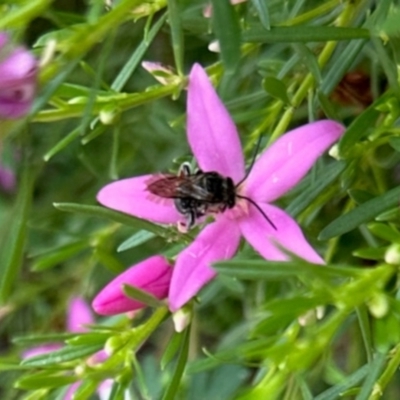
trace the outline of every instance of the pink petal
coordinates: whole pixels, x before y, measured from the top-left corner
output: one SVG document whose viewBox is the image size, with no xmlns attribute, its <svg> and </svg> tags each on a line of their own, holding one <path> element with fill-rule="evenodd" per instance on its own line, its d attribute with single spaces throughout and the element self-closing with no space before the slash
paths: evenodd
<svg viewBox="0 0 400 400">
<path fill-rule="evenodd" d="M 110 396 L 113 384 L 113 380 L 111 379 L 107 379 L 105 380 L 99 384 L 97 391 L 100 400 L 106 400 L 110 399 Z"/>
<path fill-rule="evenodd" d="M 70 300 L 68 308 L 67 319 L 67 330 L 71 332 L 86 332 L 88 329 L 83 325 L 89 325 L 94 323 L 94 319 L 91 310 L 89 306 L 83 298 L 79 297 L 75 297 Z"/>
<path fill-rule="evenodd" d="M 249 205 L 249 213 L 247 217 L 238 220 L 242 233 L 251 246 L 257 251 L 267 260 L 281 261 L 288 260 L 288 256 L 281 251 L 274 243 L 275 241 L 284 248 L 304 259 L 310 262 L 318 264 L 324 264 L 323 260 L 308 243 L 296 221 L 291 218 L 286 212 L 274 206 L 266 204 L 258 204 L 278 229 L 276 230 L 269 224 L 261 213 L 253 206 Z"/>
<path fill-rule="evenodd" d="M 343 133 L 345 128 L 337 122 L 329 120 L 323 120 L 299 127 L 289 132 L 276 141 L 271 147 L 266 150 L 256 162 L 245 185 L 245 193 L 254 200 L 267 202 L 271 202 L 280 197 L 299 182 L 306 174 L 313 165 L 318 157 L 322 155 L 334 142 L 338 140 Z"/>
<path fill-rule="evenodd" d="M 177 211 L 171 199 L 166 199 L 160 198 L 148 192 L 147 185 L 150 180 L 154 179 L 154 175 L 145 175 L 137 177 L 120 180 L 107 185 L 101 189 L 97 196 L 97 200 L 103 205 L 109 208 L 119 211 L 154 222 L 166 224 L 175 223 L 182 220 L 182 216 Z"/>
<path fill-rule="evenodd" d="M 0 188 L 7 192 L 11 192 L 15 189 L 16 185 L 16 179 L 15 175 L 13 171 L 7 167 L 0 164 Z"/>
<path fill-rule="evenodd" d="M 212 269 L 211 264 L 214 262 L 231 258 L 235 253 L 238 247 L 240 239 L 240 232 L 236 224 L 231 220 L 224 218 L 220 218 L 219 220 L 205 227 L 189 247 L 185 249 L 178 255 L 173 273 L 169 295 L 170 310 L 174 312 L 185 304 L 189 300 L 209 281 L 215 277 L 216 271 Z"/>
<path fill-rule="evenodd" d="M 189 81 L 187 107 L 187 130 L 188 140 L 200 168 L 206 172 L 215 171 L 227 177 L 231 177 L 236 182 L 243 178 L 245 171 L 241 143 L 235 126 L 228 112 L 216 93 L 209 79 L 204 70 L 199 64 L 195 64 L 192 69 L 190 74 Z"/>
<path fill-rule="evenodd" d="M 20 47 L 13 50 L 0 64 L 0 116 L 7 118 L 16 118 L 22 116 L 28 112 L 36 92 L 36 83 L 37 68 L 35 58 L 25 49 Z"/>
<path fill-rule="evenodd" d="M 0 52 L 4 46 L 8 41 L 9 40 L 8 35 L 4 32 L 0 32 Z"/>
<path fill-rule="evenodd" d="M 112 315 L 139 309 L 146 306 L 139 302 L 125 296 L 122 289 L 122 284 L 128 284 L 150 293 L 159 299 L 165 298 L 167 294 L 172 273 L 172 269 L 165 258 L 161 256 L 153 256 L 130 268 L 118 276 L 105 287 L 94 299 L 92 305 L 93 309 L 99 314 L 104 315 Z"/>
<path fill-rule="evenodd" d="M 48 343 L 50 344 L 46 344 L 39 346 L 30 348 L 30 349 L 25 350 L 22 354 L 22 358 L 24 359 L 53 352 L 62 348 L 62 345 L 57 343 Z"/>
<path fill-rule="evenodd" d="M 74 400 L 74 395 L 77 390 L 82 383 L 82 381 L 77 381 L 69 386 L 64 396 L 63 400 Z"/>
<path fill-rule="evenodd" d="M 7 56 L 0 62 L 0 87 L 22 80 L 29 78 L 35 78 L 35 76 L 37 65 L 36 59 L 33 56 L 29 51 L 22 47 L 16 48 Z"/>
</svg>

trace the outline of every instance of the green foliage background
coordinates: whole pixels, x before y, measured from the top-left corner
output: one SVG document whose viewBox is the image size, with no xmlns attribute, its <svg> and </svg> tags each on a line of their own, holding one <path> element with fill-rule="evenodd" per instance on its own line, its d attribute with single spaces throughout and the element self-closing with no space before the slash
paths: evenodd
<svg viewBox="0 0 400 400">
<path fill-rule="evenodd" d="M 110 399 L 122 399 L 127 389 L 136 399 L 379 399 L 398 399 L 400 395 L 398 368 L 400 361 L 400 313 L 398 267 L 400 260 L 399 203 L 400 199 L 399 60 L 399 2 L 392 0 L 270 0 L 255 0 L 232 6 L 228 0 L 213 0 L 213 19 L 203 17 L 206 0 L 120 0 L 106 6 L 101 0 L 84 1 L 15 0 L 0 3 L 0 29 L 9 31 L 17 42 L 24 40 L 38 56 L 50 55 L 40 71 L 40 89 L 31 113 L 24 121 L 1 121 L 0 130 L 7 158 L 19 177 L 16 193 L 0 195 L 0 312 L 1 322 L 0 395 L 2 399 L 61 399 L 68 383 L 83 380 L 75 399 L 96 398 L 97 384 L 108 377 L 115 379 Z M 299 221 L 308 239 L 329 264 L 322 268 L 296 260 L 287 263 L 265 262 L 244 243 L 234 260 L 216 265 L 221 274 L 199 294 L 200 302 L 194 305 L 192 326 L 180 334 L 174 333 L 170 317 L 164 308 L 144 310 L 132 320 L 125 316 L 100 319 L 88 334 L 63 333 L 68 298 L 82 294 L 89 300 L 117 273 L 152 254 L 175 255 L 190 239 L 180 236 L 174 228 L 161 227 L 101 208 L 94 199 L 99 188 L 114 179 L 159 171 L 176 171 L 181 160 L 192 159 L 185 138 L 185 77 L 195 61 L 206 67 L 239 128 L 248 159 L 259 134 L 264 134 L 263 148 L 292 127 L 327 117 L 343 122 L 348 128 L 333 154 L 320 159 L 306 179 L 278 203 Z M 62 351 L 20 363 L 22 349 L 53 341 L 66 341 Z M 169 84 L 161 85 L 139 65 L 142 60 L 161 62 L 175 71 Z M 103 364 L 90 368 L 84 360 L 105 345 L 115 353 Z M 218 39 L 221 53 L 210 53 L 208 45 Z"/>
</svg>

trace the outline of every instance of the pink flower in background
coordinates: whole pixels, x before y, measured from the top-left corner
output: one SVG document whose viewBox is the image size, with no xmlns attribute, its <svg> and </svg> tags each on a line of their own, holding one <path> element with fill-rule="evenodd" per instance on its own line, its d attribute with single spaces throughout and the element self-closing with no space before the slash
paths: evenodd
<svg viewBox="0 0 400 400">
<path fill-rule="evenodd" d="M 0 32 L 0 118 L 18 118 L 23 116 L 29 112 L 36 91 L 37 73 L 37 64 L 36 60 L 30 52 L 23 47 L 12 47 L 9 41 L 8 35 L 4 32 Z"/>
<path fill-rule="evenodd" d="M 16 178 L 14 173 L 11 169 L 4 165 L 0 162 L 0 187 L 3 191 L 7 192 L 11 192 L 15 189 L 16 183 Z"/>
<path fill-rule="evenodd" d="M 161 256 L 153 256 L 128 269 L 118 276 L 112 281 L 97 295 L 92 304 L 93 309 L 98 313 L 102 315 L 112 315 L 125 312 L 132 311 L 145 307 L 145 305 L 139 302 L 125 296 L 122 289 L 123 284 L 134 286 L 151 294 L 158 299 L 162 299 L 166 297 L 168 293 L 172 273 L 172 269 L 165 258 Z"/>
<path fill-rule="evenodd" d="M 287 260 L 288 256 L 280 250 L 280 246 L 308 261 L 323 265 L 323 260 L 307 242 L 298 224 L 284 211 L 270 204 L 282 196 L 299 182 L 313 165 L 318 157 L 338 139 L 344 131 L 343 126 L 334 121 L 324 120 L 299 127 L 281 137 L 259 157 L 245 181 L 245 162 L 239 137 L 235 126 L 229 114 L 216 93 L 203 68 L 197 64 L 192 68 L 189 79 L 187 111 L 187 134 L 189 143 L 200 169 L 205 172 L 216 172 L 224 177 L 230 177 L 236 186 L 236 202 L 234 207 L 214 215 L 215 221 L 207 225 L 190 245 L 177 255 L 168 295 L 170 310 L 176 311 L 195 295 L 208 282 L 215 277 L 216 273 L 211 267 L 213 263 L 233 257 L 237 250 L 242 235 L 266 260 Z M 156 198 L 148 192 L 148 183 L 159 176 L 146 175 L 117 181 L 102 188 L 97 197 L 98 201 L 105 206 L 128 214 L 162 224 L 182 223 L 184 217 L 177 210 L 172 199 Z M 255 205 L 242 197 L 248 197 Z"/>
<path fill-rule="evenodd" d="M 75 297 L 70 300 L 68 307 L 66 325 L 67 331 L 79 333 L 88 331 L 85 325 L 89 325 L 94 323 L 94 319 L 90 307 L 83 298 Z M 62 348 L 62 344 L 58 343 L 50 343 L 28 349 L 23 352 L 22 356 L 24 359 L 52 352 Z M 105 379 L 99 386 L 97 391 L 101 399 L 107 399 L 113 382 L 112 379 Z M 104 351 L 100 351 L 91 356 L 88 362 L 92 365 L 103 361 L 108 357 Z M 80 385 L 81 381 L 77 381 L 69 387 L 63 399 L 66 400 L 72 400 L 74 394 Z"/>
</svg>

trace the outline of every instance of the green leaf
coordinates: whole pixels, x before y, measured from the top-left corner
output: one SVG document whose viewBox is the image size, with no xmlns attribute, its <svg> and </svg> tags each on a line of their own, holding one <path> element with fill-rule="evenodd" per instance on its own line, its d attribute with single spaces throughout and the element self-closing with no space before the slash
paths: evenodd
<svg viewBox="0 0 400 400">
<path fill-rule="evenodd" d="M 107 333 L 81 333 L 79 334 L 75 334 L 75 336 L 70 339 L 67 339 L 66 342 L 67 344 L 75 346 L 82 345 L 100 345 L 104 346 L 106 340 L 111 336 Z"/>
<path fill-rule="evenodd" d="M 382 352 L 382 353 L 378 352 L 375 356 L 374 360 L 369 364 L 368 373 L 359 393 L 355 400 L 367 400 L 369 399 L 375 384 L 377 383 L 379 375 L 386 361 L 387 354 Z"/>
<path fill-rule="evenodd" d="M 373 194 L 370 193 L 363 190 L 353 189 L 349 189 L 348 192 L 349 195 L 352 200 L 358 205 L 362 204 L 374 198 Z"/>
<path fill-rule="evenodd" d="M 369 30 L 362 28 L 332 27 L 334 26 L 287 26 L 273 27 L 269 30 L 264 29 L 262 26 L 252 26 L 249 30 L 244 31 L 242 36 L 244 42 L 267 43 L 281 43 L 287 42 L 291 43 L 296 42 L 316 42 L 335 41 L 366 38 L 370 38 L 370 34 Z"/>
<path fill-rule="evenodd" d="M 368 42 L 365 40 L 351 40 L 347 46 L 336 54 L 333 59 L 331 64 L 328 66 L 327 70 L 324 74 L 322 82 L 321 81 L 320 91 L 326 95 L 332 94 L 331 93 L 339 83 L 343 77 L 349 70 L 350 66 L 352 65 L 359 55 L 364 46 Z"/>
<path fill-rule="evenodd" d="M 316 83 L 320 84 L 322 78 L 320 69 L 317 58 L 313 52 L 306 45 L 302 43 L 297 43 L 292 45 L 296 51 L 301 57 L 309 71 L 312 75 Z"/>
<path fill-rule="evenodd" d="M 351 151 L 355 145 L 359 143 L 360 140 L 368 135 L 374 126 L 375 122 L 381 113 L 378 108 L 383 105 L 393 97 L 393 93 L 389 90 L 378 99 L 362 113 L 356 118 L 355 118 L 342 137 L 339 142 L 339 148 L 340 156 L 345 158 L 349 155 L 351 155 Z"/>
<path fill-rule="evenodd" d="M 218 40 L 221 50 L 221 58 L 226 71 L 234 72 L 235 71 L 239 63 L 241 55 L 241 50 L 240 48 L 241 42 L 240 38 L 241 34 L 238 18 L 234 9 L 228 0 L 212 0 L 213 14 L 212 21 L 213 19 L 213 29 Z"/>
<path fill-rule="evenodd" d="M 0 20 L 0 30 L 15 28 L 20 28 L 25 29 L 29 24 L 30 20 L 34 19 L 39 16 L 45 13 L 46 9 L 49 7 L 52 2 L 51 0 L 31 0 L 18 5 L 18 7 L 10 7 L 10 11 L 8 13 L 3 10 L 2 12 L 2 16 Z"/>
<path fill-rule="evenodd" d="M 392 136 L 390 137 L 389 138 L 389 143 L 393 148 L 395 150 L 398 152 L 400 152 L 400 137 Z"/>
<path fill-rule="evenodd" d="M 167 16 L 167 14 L 162 15 L 150 30 L 148 34 L 141 42 L 139 46 L 135 46 L 135 50 L 129 59 L 116 77 L 111 86 L 111 89 L 120 92 L 126 83 L 133 73 L 149 47 L 152 43 L 165 21 Z"/>
<path fill-rule="evenodd" d="M 326 117 L 331 119 L 338 120 L 340 119 L 331 101 L 322 91 L 318 91 L 317 93 L 317 97 L 323 112 L 326 116 Z"/>
<path fill-rule="evenodd" d="M 155 234 L 151 232 L 144 230 L 140 230 L 131 236 L 119 245 L 117 249 L 117 252 L 122 252 L 127 250 L 138 246 L 150 240 L 155 237 Z"/>
<path fill-rule="evenodd" d="M 184 45 L 184 38 L 182 30 L 181 21 L 181 12 L 179 8 L 178 0 L 168 0 L 168 17 L 171 28 L 172 47 L 174 56 L 175 64 L 178 74 L 181 75 L 183 74 L 183 67 Z"/>
<path fill-rule="evenodd" d="M 282 101 L 285 105 L 290 105 L 290 101 L 288 96 L 287 93 L 287 89 L 285 84 L 280 80 L 274 77 L 265 77 L 262 82 L 262 83 L 264 90 L 272 96 Z"/>
<path fill-rule="evenodd" d="M 123 287 L 123 291 L 126 296 L 130 298 L 138 301 L 150 307 L 154 307 L 155 308 L 163 306 L 163 303 L 150 293 L 133 286 L 124 283 Z"/>
<path fill-rule="evenodd" d="M 270 30 L 271 26 L 270 25 L 270 19 L 268 7 L 267 2 L 266 0 L 252 0 L 252 2 L 258 13 L 258 15 L 262 24 L 265 29 Z"/>
<path fill-rule="evenodd" d="M 178 392 L 179 385 L 185 369 L 188 358 L 190 338 L 190 326 L 188 326 L 183 333 L 182 346 L 178 358 L 175 370 L 171 380 L 161 400 L 171 400 L 175 399 Z"/>
<path fill-rule="evenodd" d="M 336 219 L 323 229 L 319 235 L 319 240 L 326 240 L 336 236 L 339 236 L 352 230 L 364 223 L 370 221 L 379 214 L 398 204 L 400 196 L 400 187 L 387 191 L 386 193 L 364 203 L 347 213 Z"/>
<path fill-rule="evenodd" d="M 400 211 L 399 207 L 395 207 L 395 208 L 389 210 L 378 215 L 376 218 L 377 221 L 385 221 L 392 222 L 390 221 L 398 222 L 400 219 Z"/>
<path fill-rule="evenodd" d="M 387 247 L 381 247 L 377 248 L 368 248 L 358 249 L 352 252 L 353 256 L 365 259 L 372 260 L 380 260 L 384 259 L 385 254 L 387 250 Z"/>
<path fill-rule="evenodd" d="M 295 261 L 287 262 L 278 262 L 258 260 L 238 260 L 240 259 L 214 263 L 213 267 L 221 273 L 231 275 L 241 279 L 257 280 L 261 279 L 284 280 L 293 277 L 297 277 L 303 273 L 312 275 L 321 279 L 330 279 L 333 277 L 349 277 L 356 276 L 363 271 L 359 269 L 343 266 L 324 266 L 323 268 L 319 265 L 308 264 L 304 262 Z"/>
<path fill-rule="evenodd" d="M 43 388 L 55 388 L 63 386 L 68 385 L 77 381 L 77 377 L 71 376 L 64 376 L 59 372 L 54 373 L 53 371 L 42 371 L 44 372 L 34 373 L 30 372 L 19 379 L 15 382 L 14 386 L 19 389 L 29 390 L 33 390 Z"/>
<path fill-rule="evenodd" d="M 297 216 L 309 206 L 312 201 L 316 199 L 319 195 L 325 191 L 327 187 L 331 185 L 334 180 L 339 176 L 346 166 L 346 162 L 336 162 L 324 167 L 322 171 L 318 171 L 317 175 L 317 179 L 311 181 L 301 193 L 290 204 L 286 209 L 289 214 L 295 217 Z"/>
<path fill-rule="evenodd" d="M 32 357 L 24 359 L 21 363 L 21 365 L 31 366 L 36 367 L 43 367 L 52 365 L 56 365 L 65 362 L 70 361 L 88 356 L 93 354 L 104 347 L 101 345 L 97 344 L 89 346 L 88 345 L 70 346 L 66 346 L 59 350 L 56 350 L 50 353 L 39 355 Z"/>
<path fill-rule="evenodd" d="M 383 69 L 387 77 L 389 85 L 398 98 L 400 97 L 400 87 L 398 81 L 398 76 L 397 67 L 395 63 L 389 57 L 382 43 L 380 38 L 372 37 L 372 43 L 374 46 L 376 52 L 376 56 L 377 60 L 381 63 Z"/>
<path fill-rule="evenodd" d="M 157 235 L 163 236 L 165 234 L 165 230 L 163 228 L 151 223 L 144 220 L 102 207 L 98 206 L 86 205 L 74 203 L 53 203 L 54 207 L 61 211 L 77 213 L 83 214 L 92 217 L 105 218 L 115 222 L 119 223 L 139 229 L 146 230 L 152 232 Z"/>
<path fill-rule="evenodd" d="M 80 126 L 79 126 L 73 130 L 62 139 L 54 146 L 49 150 L 47 152 L 43 157 L 44 161 L 48 162 L 51 158 L 70 144 L 80 136 L 81 130 Z"/>
<path fill-rule="evenodd" d="M 22 261 L 25 248 L 25 241 L 27 233 L 27 224 L 32 198 L 32 194 L 34 186 L 34 179 L 35 173 L 31 166 L 27 160 L 22 160 L 23 166 L 22 181 L 19 188 L 19 192 L 10 222 L 10 226 L 8 230 L 8 236 L 1 247 L 0 260 L 0 303 L 6 303 L 11 293 L 14 282 L 22 265 Z M 25 153 L 24 157 L 27 157 Z"/>
<path fill-rule="evenodd" d="M 77 335 L 73 333 L 51 333 L 49 334 L 34 335 L 22 336 L 18 336 L 14 337 L 12 341 L 17 344 L 23 346 L 29 346 L 46 343 L 53 342 L 62 342 L 66 339 L 68 339 Z"/>
<path fill-rule="evenodd" d="M 341 398 L 342 393 L 356 385 L 366 376 L 369 370 L 369 365 L 364 365 L 356 371 L 350 375 L 343 381 L 339 384 L 332 387 L 315 397 L 314 400 L 336 400 Z"/>
<path fill-rule="evenodd" d="M 393 243 L 400 243 L 400 234 L 397 229 L 387 224 L 381 223 L 370 223 L 372 224 L 368 224 L 368 229 L 376 236 Z"/>
<path fill-rule="evenodd" d="M 86 379 L 82 381 L 82 382 L 76 390 L 73 395 L 73 400 L 85 400 L 90 399 L 90 396 L 94 393 L 95 393 L 98 387 L 98 386 L 102 383 L 97 381 L 89 379 Z"/>
<path fill-rule="evenodd" d="M 182 339 L 183 341 L 183 335 L 185 335 L 181 332 L 174 332 L 163 354 L 161 359 L 160 364 L 162 370 L 165 370 L 166 366 L 171 362 L 175 355 L 178 351 L 181 345 Z"/>
<path fill-rule="evenodd" d="M 33 264 L 31 268 L 32 271 L 42 271 L 49 268 L 53 267 L 62 262 L 71 258 L 79 253 L 84 250 L 88 248 L 89 244 L 88 240 L 84 240 L 73 243 L 68 244 L 49 251 L 44 254 L 37 257 Z"/>
</svg>

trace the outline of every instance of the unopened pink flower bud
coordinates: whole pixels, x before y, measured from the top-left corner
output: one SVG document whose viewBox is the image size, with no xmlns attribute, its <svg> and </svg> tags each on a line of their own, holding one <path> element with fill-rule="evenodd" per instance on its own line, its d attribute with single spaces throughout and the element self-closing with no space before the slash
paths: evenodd
<svg viewBox="0 0 400 400">
<path fill-rule="evenodd" d="M 99 314 L 104 315 L 112 315 L 126 312 L 146 307 L 143 303 L 125 296 L 123 289 L 124 284 L 136 287 L 151 294 L 159 299 L 165 298 L 168 294 L 169 286 L 172 274 L 172 269 L 165 258 L 161 256 L 153 256 L 133 266 L 118 276 L 105 287 L 94 299 L 92 305 L 93 309 Z"/>
</svg>

